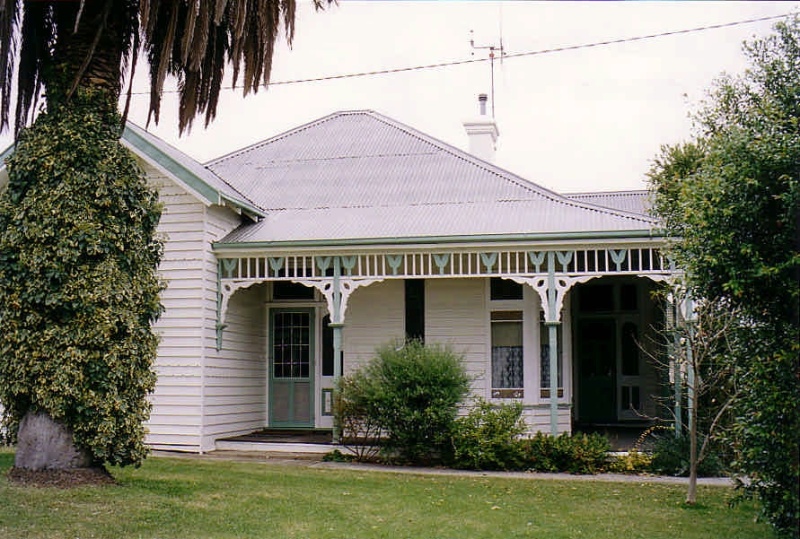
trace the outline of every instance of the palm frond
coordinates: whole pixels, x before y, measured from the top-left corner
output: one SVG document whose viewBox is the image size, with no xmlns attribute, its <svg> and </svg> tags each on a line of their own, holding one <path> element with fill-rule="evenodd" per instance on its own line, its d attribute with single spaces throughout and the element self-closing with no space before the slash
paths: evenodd
<svg viewBox="0 0 800 539">
<path fill-rule="evenodd" d="M 49 6 L 43 3 L 29 3 L 25 5 L 20 33 L 20 43 L 15 128 L 15 134 L 19 132 L 26 123 L 28 116 L 35 107 L 42 89 L 43 81 L 41 77 L 43 70 L 50 60 L 50 49 L 55 37 L 54 26 L 52 22 L 52 12 Z"/>
<path fill-rule="evenodd" d="M 1 0 L 0 5 L 0 132 L 5 131 L 9 126 L 9 115 L 11 103 L 11 92 L 13 85 L 14 61 L 16 53 L 17 31 L 19 27 L 19 17 L 20 9 L 19 0 Z"/>
<path fill-rule="evenodd" d="M 178 78 L 180 97 L 179 127 L 182 132 L 190 128 L 195 116 L 204 114 L 207 125 L 215 116 L 226 67 L 231 66 L 234 86 L 240 81 L 245 95 L 269 83 L 275 44 L 283 35 L 290 45 L 294 35 L 296 0 L 83 0 L 79 2 L 50 2 L 15 0 L 0 0 L 0 129 L 8 127 L 15 65 L 17 54 L 17 78 L 16 131 L 26 124 L 44 89 L 49 101 L 67 99 L 81 86 L 102 87 L 118 97 L 131 58 L 136 60 L 141 42 L 148 61 L 151 88 L 148 120 L 159 120 L 163 88 L 168 74 Z M 312 0 L 317 9 L 336 0 Z M 130 66 L 130 77 L 136 66 Z"/>
<path fill-rule="evenodd" d="M 140 15 L 151 71 L 151 96 L 148 122 L 151 118 L 158 122 L 164 81 L 168 73 L 177 76 L 179 82 L 180 102 L 179 127 L 181 132 L 190 129 L 195 116 L 205 114 L 206 125 L 214 118 L 226 67 L 230 64 L 234 86 L 240 81 L 245 95 L 257 91 L 260 86 L 268 84 L 272 68 L 272 59 L 277 41 L 283 33 L 290 45 L 294 35 L 294 23 L 296 12 L 296 0 L 204 0 L 189 2 L 178 0 L 141 0 Z M 323 0 L 313 0 L 317 8 L 323 7 Z"/>
</svg>

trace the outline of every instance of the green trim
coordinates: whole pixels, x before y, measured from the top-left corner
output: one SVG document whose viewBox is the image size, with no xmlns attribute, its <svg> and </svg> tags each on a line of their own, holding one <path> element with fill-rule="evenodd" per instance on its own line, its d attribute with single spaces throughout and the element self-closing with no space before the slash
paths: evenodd
<svg viewBox="0 0 800 539">
<path fill-rule="evenodd" d="M 129 126 L 125 126 L 122 138 L 142 154 L 160 166 L 200 195 L 205 200 L 211 204 L 219 205 L 224 202 L 228 202 L 241 209 L 260 217 L 266 216 L 264 212 L 256 207 L 241 200 L 232 198 L 224 194 L 204 181 L 156 144 L 148 140 Z"/>
<path fill-rule="evenodd" d="M 237 199 L 234 199 L 221 193 L 220 192 L 220 197 L 223 201 L 227 202 L 236 207 L 240 208 L 243 212 L 247 213 L 256 218 L 261 218 L 266 217 L 266 213 L 252 205 Z"/>
<path fill-rule="evenodd" d="M 549 233 L 511 234 L 448 236 L 426 236 L 375 238 L 362 238 L 319 240 L 270 241 L 262 242 L 216 242 L 212 244 L 212 250 L 234 249 L 238 250 L 276 248 L 321 247 L 343 247 L 385 245 L 432 244 L 445 244 L 486 242 L 484 243 L 560 240 L 635 239 L 639 238 L 666 239 L 652 228 L 626 231 L 613 231 Z"/>
<path fill-rule="evenodd" d="M 173 175 L 185 183 L 210 203 L 218 205 L 221 201 L 221 197 L 218 191 L 198 178 L 160 148 L 150 142 L 126 125 L 122 138 Z"/>
</svg>

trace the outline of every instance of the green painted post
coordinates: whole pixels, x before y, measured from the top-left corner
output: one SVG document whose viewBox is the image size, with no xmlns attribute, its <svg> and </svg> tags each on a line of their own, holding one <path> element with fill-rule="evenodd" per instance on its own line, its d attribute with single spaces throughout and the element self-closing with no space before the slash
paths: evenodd
<svg viewBox="0 0 800 539">
<path fill-rule="evenodd" d="M 334 266 L 333 285 L 333 307 L 334 311 L 331 315 L 331 321 L 330 325 L 333 330 L 334 381 L 333 399 L 336 403 L 338 387 L 342 371 L 341 359 L 342 331 L 343 324 L 341 318 L 341 290 L 340 286 L 341 268 L 341 258 L 337 256 L 333 259 Z M 334 417 L 332 440 L 334 444 L 340 443 L 340 435 L 339 428 Z"/>
<path fill-rule="evenodd" d="M 547 322 L 549 337 L 550 387 L 550 411 L 551 433 L 554 437 L 558 435 L 558 364 L 557 360 L 558 354 L 558 349 L 557 331 L 558 323 Z"/>
<path fill-rule="evenodd" d="M 558 436 L 558 367 L 557 363 L 558 351 L 557 328 L 559 324 L 558 317 L 556 310 L 556 304 L 557 292 L 555 280 L 555 254 L 552 250 L 547 252 L 548 272 L 548 286 L 547 290 L 548 308 L 548 313 L 546 319 L 546 326 L 548 326 L 550 374 L 550 417 L 551 435 Z"/>
</svg>

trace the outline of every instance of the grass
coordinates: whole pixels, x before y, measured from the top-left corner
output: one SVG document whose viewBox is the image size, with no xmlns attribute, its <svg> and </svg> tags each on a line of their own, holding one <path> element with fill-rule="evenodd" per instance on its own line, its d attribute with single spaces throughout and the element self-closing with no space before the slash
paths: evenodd
<svg viewBox="0 0 800 539">
<path fill-rule="evenodd" d="M 138 539 L 235 538 L 519 538 L 524 537 L 616 539 L 700 538 L 723 537 L 730 539 L 764 538 L 772 536 L 767 524 L 754 522 L 755 506 L 746 503 L 731 510 L 726 504 L 733 491 L 722 487 L 700 487 L 698 507 L 684 506 L 685 487 L 636 483 L 579 482 L 481 477 L 426 476 L 315 468 L 264 463 L 151 457 L 140 469 L 113 469 L 119 485 L 69 489 L 17 487 L 9 484 L 4 473 L 13 464 L 13 453 L 0 451 L 0 538 L 134 538 Z"/>
</svg>

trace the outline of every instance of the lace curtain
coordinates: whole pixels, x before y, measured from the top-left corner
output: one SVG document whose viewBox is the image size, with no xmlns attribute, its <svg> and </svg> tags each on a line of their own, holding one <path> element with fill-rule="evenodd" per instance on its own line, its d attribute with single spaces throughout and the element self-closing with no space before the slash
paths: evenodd
<svg viewBox="0 0 800 539">
<path fill-rule="evenodd" d="M 522 346 L 496 346 L 492 348 L 492 388 L 523 388 L 523 350 Z"/>
<path fill-rule="evenodd" d="M 540 376 L 540 387 L 543 389 L 549 389 L 550 385 L 550 349 L 549 344 L 542 344 L 541 347 L 540 363 L 541 367 Z M 558 388 L 563 388 L 562 371 L 561 350 L 560 347 L 557 351 L 558 384 Z"/>
</svg>

